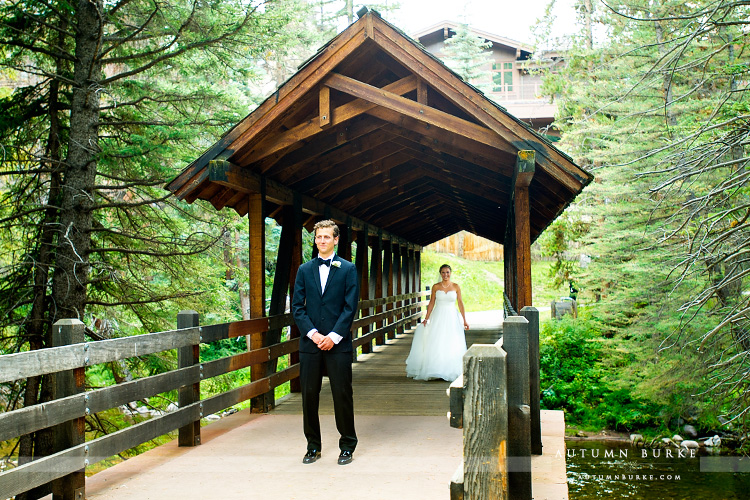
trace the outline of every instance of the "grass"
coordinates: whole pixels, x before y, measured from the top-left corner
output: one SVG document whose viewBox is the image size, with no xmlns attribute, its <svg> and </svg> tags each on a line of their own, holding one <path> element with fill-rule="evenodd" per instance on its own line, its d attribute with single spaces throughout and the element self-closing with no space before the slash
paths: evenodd
<svg viewBox="0 0 750 500">
<path fill-rule="evenodd" d="M 452 269 L 452 281 L 460 285 L 464 304 L 468 312 L 502 309 L 502 298 L 504 270 L 502 261 L 487 262 L 477 261 L 471 261 L 454 255 L 427 251 L 421 253 L 422 288 L 433 285 L 440 280 L 439 269 L 441 265 L 446 264 L 450 265 Z M 549 306 L 551 301 L 567 294 L 567 290 L 562 288 L 558 289 L 553 288 L 551 284 L 552 280 L 546 275 L 553 262 L 538 261 L 532 263 L 533 305 L 538 308 Z"/>
</svg>

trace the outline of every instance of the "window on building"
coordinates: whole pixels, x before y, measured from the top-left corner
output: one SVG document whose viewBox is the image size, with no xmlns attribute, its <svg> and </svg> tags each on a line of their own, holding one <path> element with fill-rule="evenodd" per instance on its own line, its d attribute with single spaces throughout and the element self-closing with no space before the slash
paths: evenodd
<svg viewBox="0 0 750 500">
<path fill-rule="evenodd" d="M 502 63 L 493 63 L 493 92 L 513 92 L 513 62 L 504 62 Z"/>
</svg>

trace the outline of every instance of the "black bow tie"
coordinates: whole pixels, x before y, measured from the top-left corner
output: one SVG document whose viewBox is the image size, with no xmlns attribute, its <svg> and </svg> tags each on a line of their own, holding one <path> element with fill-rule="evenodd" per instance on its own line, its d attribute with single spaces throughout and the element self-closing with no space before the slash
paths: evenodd
<svg viewBox="0 0 750 500">
<path fill-rule="evenodd" d="M 329 267 L 330 267 L 332 259 L 323 259 L 319 257 L 317 258 L 318 262 L 318 265 L 325 265 Z"/>
</svg>

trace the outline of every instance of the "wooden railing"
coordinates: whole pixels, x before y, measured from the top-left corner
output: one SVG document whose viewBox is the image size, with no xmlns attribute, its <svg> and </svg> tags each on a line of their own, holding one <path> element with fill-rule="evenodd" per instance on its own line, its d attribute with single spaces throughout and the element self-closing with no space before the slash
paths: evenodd
<svg viewBox="0 0 750 500">
<path fill-rule="evenodd" d="M 490 500 L 532 500 L 531 454 L 542 455 L 542 449 L 539 395 L 539 313 L 535 307 L 523 307 L 520 316 L 509 316 L 504 319 L 502 338 L 494 344 L 473 344 L 464 356 L 464 372 L 449 388 L 451 427 L 463 428 L 463 459 L 451 481 L 450 489 L 451 499 Z"/>
<path fill-rule="evenodd" d="M 180 447 L 200 445 L 200 422 L 203 417 L 273 390 L 278 386 L 299 376 L 299 364 L 294 364 L 268 376 L 204 399 L 200 395 L 200 381 L 254 365 L 271 361 L 298 350 L 299 339 L 295 338 L 273 345 L 206 362 L 200 360 L 199 345 L 230 338 L 261 333 L 293 325 L 293 317 L 289 314 L 221 324 L 200 326 L 196 311 L 184 311 L 178 314 L 178 330 L 108 340 L 84 342 L 84 324 L 77 320 L 61 320 L 54 325 L 53 348 L 0 356 L 0 383 L 43 375 L 54 375 L 56 389 L 55 400 L 0 414 L 0 442 L 52 427 L 55 435 L 56 453 L 0 473 L 0 500 L 51 483 L 55 498 L 83 499 L 85 495 L 85 467 L 177 429 Z M 420 300 L 428 292 L 418 292 L 360 302 L 361 312 L 383 305 L 393 305 L 392 309 L 357 319 L 353 325 L 354 346 L 362 346 L 415 325 L 426 302 Z M 179 409 L 89 441 L 85 441 L 84 426 L 86 416 L 173 390 L 179 390 Z M 171 350 L 178 349 L 178 369 L 95 390 L 85 391 L 85 369 L 94 365 Z M 366 335 L 358 335 L 358 331 L 367 331 Z"/>
</svg>

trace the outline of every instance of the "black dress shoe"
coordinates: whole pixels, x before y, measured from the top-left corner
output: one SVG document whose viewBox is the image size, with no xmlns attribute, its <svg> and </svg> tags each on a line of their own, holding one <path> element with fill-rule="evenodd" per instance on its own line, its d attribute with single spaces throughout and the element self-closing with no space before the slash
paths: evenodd
<svg viewBox="0 0 750 500">
<path fill-rule="evenodd" d="M 313 463 L 318 460 L 321 456 L 321 452 L 317 450 L 308 450 L 304 457 L 303 458 L 303 464 L 308 464 Z"/>
<path fill-rule="evenodd" d="M 341 465 L 345 465 L 351 463 L 353 459 L 353 452 L 351 451 L 341 451 L 341 452 L 338 459 L 338 464 Z"/>
</svg>

